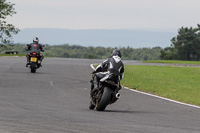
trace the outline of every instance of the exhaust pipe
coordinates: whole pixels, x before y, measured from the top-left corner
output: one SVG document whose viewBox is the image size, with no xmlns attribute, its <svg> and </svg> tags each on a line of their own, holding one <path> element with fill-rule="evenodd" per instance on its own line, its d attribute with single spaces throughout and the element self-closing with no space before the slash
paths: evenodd
<svg viewBox="0 0 200 133">
<path fill-rule="evenodd" d="M 116 93 L 115 97 L 118 99 L 121 97 L 120 93 Z"/>
<path fill-rule="evenodd" d="M 121 97 L 120 93 L 116 93 L 116 95 L 114 92 L 113 97 L 110 104 L 114 103 L 115 102 Z"/>
</svg>

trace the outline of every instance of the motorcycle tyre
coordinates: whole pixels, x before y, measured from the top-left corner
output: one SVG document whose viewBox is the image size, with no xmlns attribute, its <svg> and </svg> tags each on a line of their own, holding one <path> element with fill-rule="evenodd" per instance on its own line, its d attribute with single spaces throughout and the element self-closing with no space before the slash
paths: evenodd
<svg viewBox="0 0 200 133">
<path fill-rule="evenodd" d="M 35 63 L 31 63 L 30 67 L 31 73 L 35 73 L 36 71 L 36 64 Z"/>
<path fill-rule="evenodd" d="M 104 111 L 108 104 L 109 104 L 111 97 L 112 92 L 110 88 L 106 87 L 105 86 L 103 93 L 103 94 L 99 102 L 97 103 L 96 104 L 96 110 L 99 111 Z"/>
</svg>

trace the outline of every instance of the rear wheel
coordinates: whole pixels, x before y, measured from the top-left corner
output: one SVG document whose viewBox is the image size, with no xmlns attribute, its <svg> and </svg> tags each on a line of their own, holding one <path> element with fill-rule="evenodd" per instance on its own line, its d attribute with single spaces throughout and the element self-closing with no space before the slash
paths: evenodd
<svg viewBox="0 0 200 133">
<path fill-rule="evenodd" d="M 31 69 L 31 73 L 35 73 L 36 71 L 36 69 Z"/>
<path fill-rule="evenodd" d="M 30 65 L 31 73 L 35 73 L 36 71 L 36 64 L 35 63 L 31 63 Z"/>
<path fill-rule="evenodd" d="M 106 107 L 109 103 L 111 98 L 111 93 L 112 93 L 110 89 L 111 88 L 105 87 L 102 95 L 100 99 L 96 104 L 96 110 L 100 111 L 104 111 Z"/>
</svg>

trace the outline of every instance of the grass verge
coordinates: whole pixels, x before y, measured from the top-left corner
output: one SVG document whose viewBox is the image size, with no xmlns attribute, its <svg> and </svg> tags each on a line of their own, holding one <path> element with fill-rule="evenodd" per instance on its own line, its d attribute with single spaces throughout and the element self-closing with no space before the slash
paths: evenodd
<svg viewBox="0 0 200 133">
<path fill-rule="evenodd" d="M 200 81 L 199 83 L 200 75 L 200 68 L 182 67 L 160 66 L 144 66 L 126 65 L 125 68 L 124 78 L 121 83 L 124 86 L 134 89 L 157 95 L 175 100 L 186 103 L 193 104 L 199 106 L 200 106 Z"/>
</svg>

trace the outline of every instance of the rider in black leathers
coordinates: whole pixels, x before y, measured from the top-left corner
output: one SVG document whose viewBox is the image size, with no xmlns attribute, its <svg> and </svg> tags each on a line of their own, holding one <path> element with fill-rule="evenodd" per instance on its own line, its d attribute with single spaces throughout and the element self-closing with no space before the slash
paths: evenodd
<svg viewBox="0 0 200 133">
<path fill-rule="evenodd" d="M 114 72 L 119 74 L 120 76 L 120 81 L 123 78 L 124 66 L 123 62 L 121 60 L 121 52 L 118 50 L 113 50 L 110 57 L 101 64 L 97 66 L 96 70 L 93 72 L 95 75 L 93 80 L 94 88 L 95 89 L 91 90 L 91 96 L 97 89 L 98 91 L 98 88 L 99 80 L 104 77 L 107 73 L 111 72 L 115 71 Z"/>
<path fill-rule="evenodd" d="M 41 54 L 40 53 L 40 51 L 44 52 L 43 47 L 40 43 L 39 45 L 39 39 L 40 38 L 36 37 L 33 39 L 33 43 L 29 44 L 27 44 L 27 49 L 25 50 L 30 51 L 29 54 L 28 52 L 26 56 L 27 58 L 27 62 L 26 66 L 27 68 L 29 64 L 30 66 L 30 53 L 33 52 L 39 53 L 40 54 L 39 59 L 40 61 L 39 65 L 42 66 L 41 63 L 44 58 L 45 57 Z"/>
</svg>

